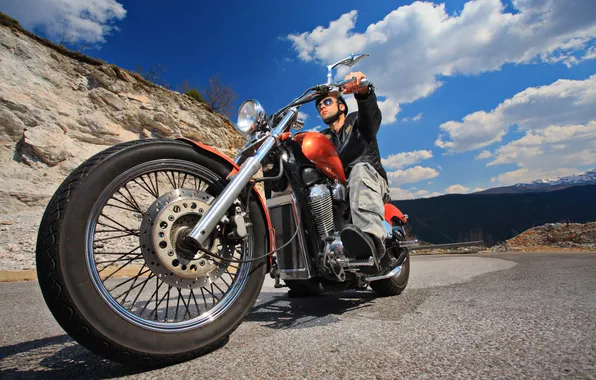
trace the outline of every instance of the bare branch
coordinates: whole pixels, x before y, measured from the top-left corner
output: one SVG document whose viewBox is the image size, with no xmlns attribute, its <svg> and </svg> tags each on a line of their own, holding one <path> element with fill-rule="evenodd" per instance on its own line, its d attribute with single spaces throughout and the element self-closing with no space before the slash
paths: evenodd
<svg viewBox="0 0 596 380">
<path fill-rule="evenodd" d="M 145 70 L 142 66 L 137 66 L 135 71 L 141 75 L 145 79 L 148 81 L 169 89 L 170 85 L 164 80 L 164 75 L 167 71 L 167 68 L 158 63 L 150 68 L 149 70 Z"/>
<path fill-rule="evenodd" d="M 70 45 L 72 36 L 68 34 L 68 28 L 67 23 L 65 18 L 63 21 L 62 34 L 62 36 L 60 42 L 59 41 L 58 45 L 64 45 L 62 46 Z"/>
<path fill-rule="evenodd" d="M 220 75 L 210 77 L 209 82 L 209 87 L 204 92 L 204 97 L 207 104 L 215 111 L 230 117 L 230 114 L 234 107 L 234 103 L 238 95 L 228 86 L 223 84 L 220 80 Z"/>
</svg>

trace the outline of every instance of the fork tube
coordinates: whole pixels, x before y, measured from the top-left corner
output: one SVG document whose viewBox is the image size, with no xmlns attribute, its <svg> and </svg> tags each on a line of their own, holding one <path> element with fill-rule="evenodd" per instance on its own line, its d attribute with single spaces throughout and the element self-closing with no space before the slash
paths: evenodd
<svg viewBox="0 0 596 380">
<path fill-rule="evenodd" d="M 275 145 L 277 136 L 284 132 L 289 121 L 294 117 L 297 112 L 297 108 L 292 108 L 273 131 L 273 134 L 264 141 L 260 148 L 256 151 L 254 156 L 250 157 L 244 162 L 239 171 L 222 192 L 200 220 L 193 228 L 187 237 L 196 241 L 202 246 L 233 203 L 250 180 L 258 171 L 261 167 L 261 162 Z"/>
<path fill-rule="evenodd" d="M 231 206 L 243 189 L 253 176 L 257 173 L 261 166 L 261 163 L 257 156 L 260 152 L 263 156 L 275 145 L 275 137 L 269 137 L 262 145 L 257 152 L 257 155 L 250 157 L 246 160 L 237 174 L 226 187 L 206 213 L 188 235 L 188 237 L 196 240 L 199 244 L 203 245 L 215 227 L 220 221 L 225 214 L 226 210 Z"/>
</svg>

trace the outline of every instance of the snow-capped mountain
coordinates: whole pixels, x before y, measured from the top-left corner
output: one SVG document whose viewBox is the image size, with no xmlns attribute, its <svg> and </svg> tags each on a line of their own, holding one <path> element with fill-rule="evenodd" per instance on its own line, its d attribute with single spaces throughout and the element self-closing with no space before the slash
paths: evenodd
<svg viewBox="0 0 596 380">
<path fill-rule="evenodd" d="M 596 185 L 596 168 L 580 174 L 563 177 L 544 179 L 537 180 L 530 183 L 523 183 L 505 187 L 491 188 L 478 193 L 485 194 L 517 193 L 554 191 L 559 190 L 574 186 L 589 185 Z"/>
<path fill-rule="evenodd" d="M 596 168 L 578 175 L 573 175 L 565 177 L 561 177 L 549 179 L 542 179 L 534 181 L 528 185 L 539 185 L 537 186 L 546 185 L 577 185 L 596 184 Z"/>
</svg>

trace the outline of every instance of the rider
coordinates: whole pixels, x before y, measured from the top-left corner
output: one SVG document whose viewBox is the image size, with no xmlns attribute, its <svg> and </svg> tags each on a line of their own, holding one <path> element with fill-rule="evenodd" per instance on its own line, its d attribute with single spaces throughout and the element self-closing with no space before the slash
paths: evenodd
<svg viewBox="0 0 596 380">
<path fill-rule="evenodd" d="M 376 135 L 380 127 L 382 116 L 372 84 L 360 89 L 360 81 L 367 77 L 361 72 L 351 72 L 345 79 L 355 77 L 356 81 L 343 86 L 343 94 L 353 94 L 358 104 L 358 111 L 348 114 L 348 107 L 341 94 L 322 97 L 315 102 L 321 119 L 330 127 L 320 132 L 334 143 L 345 170 L 348 183 L 352 224 L 345 226 L 340 235 L 344 247 L 350 254 L 359 258 L 366 258 L 373 256 L 378 264 L 385 253 L 384 241 L 385 229 L 382 223 L 384 219 L 384 204 L 390 200 L 386 173 L 382 166 Z"/>
</svg>

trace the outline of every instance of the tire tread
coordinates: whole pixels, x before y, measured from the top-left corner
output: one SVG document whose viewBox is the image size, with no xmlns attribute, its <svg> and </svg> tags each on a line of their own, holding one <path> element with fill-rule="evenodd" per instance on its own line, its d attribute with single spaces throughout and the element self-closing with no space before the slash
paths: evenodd
<svg viewBox="0 0 596 380">
<path fill-rule="evenodd" d="M 242 320 L 233 327 L 228 334 L 212 344 L 197 350 L 178 355 L 151 355 L 129 349 L 107 339 L 91 326 L 86 324 L 83 316 L 76 308 L 68 293 L 62 287 L 64 280 L 57 264 L 59 260 L 59 240 L 64 212 L 70 200 L 83 180 L 102 162 L 113 155 L 122 151 L 139 145 L 163 142 L 163 140 L 137 140 L 113 146 L 89 158 L 69 175 L 60 186 L 49 202 L 40 224 L 36 248 L 37 274 L 43 296 L 49 308 L 56 319 L 69 335 L 95 353 L 121 363 L 136 366 L 156 368 L 184 361 L 207 353 L 224 344 L 229 339 L 229 335 L 237 329 Z M 174 143 L 184 145 L 188 144 L 175 141 Z"/>
</svg>

